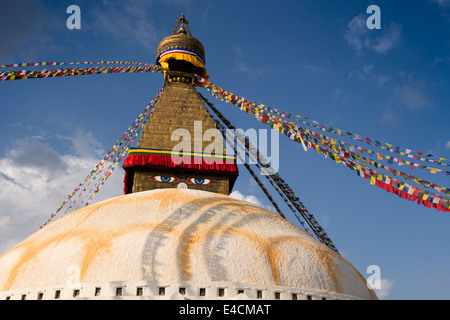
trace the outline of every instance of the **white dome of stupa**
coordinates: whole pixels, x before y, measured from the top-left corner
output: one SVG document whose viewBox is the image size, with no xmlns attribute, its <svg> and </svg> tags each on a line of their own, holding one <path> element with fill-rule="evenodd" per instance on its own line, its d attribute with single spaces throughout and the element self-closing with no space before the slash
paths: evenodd
<svg viewBox="0 0 450 320">
<path fill-rule="evenodd" d="M 157 189 L 112 198 L 66 215 L 33 234 L 8 252 L 0 257 L 0 299 L 217 299 L 231 299 L 245 297 L 252 299 L 376 299 L 376 295 L 367 288 L 365 279 L 350 263 L 296 226 L 275 214 L 258 206 L 223 195 L 204 191 L 173 189 Z"/>
</svg>

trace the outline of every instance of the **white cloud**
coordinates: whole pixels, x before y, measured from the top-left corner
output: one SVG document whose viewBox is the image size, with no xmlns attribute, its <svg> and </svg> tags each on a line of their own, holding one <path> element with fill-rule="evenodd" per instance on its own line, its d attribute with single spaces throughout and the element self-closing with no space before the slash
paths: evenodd
<svg viewBox="0 0 450 320">
<path fill-rule="evenodd" d="M 399 86 L 395 88 L 395 93 L 400 100 L 400 102 L 410 110 L 418 110 L 431 107 L 433 104 L 432 100 L 428 96 L 424 85 L 418 84 L 409 84 L 405 85 Z"/>
<path fill-rule="evenodd" d="M 48 145 L 34 138 L 28 137 L 16 141 L 15 147 L 7 152 L 6 158 L 9 164 L 9 167 L 14 168 L 19 171 L 23 168 L 36 169 L 38 173 L 44 171 L 50 174 L 56 174 L 60 171 L 66 169 L 66 165 L 59 154 Z M 11 174 L 5 173 L 14 179 L 13 170 Z"/>
<path fill-rule="evenodd" d="M 78 127 L 75 131 L 74 135 L 71 139 L 75 153 L 85 158 L 93 157 L 93 156 L 97 158 L 102 155 L 102 147 L 100 143 L 94 138 L 91 132 L 85 133 Z"/>
<path fill-rule="evenodd" d="M 80 129 L 71 140 L 73 150 L 78 152 L 66 154 L 60 154 L 49 145 L 39 140 L 29 137 L 16 141 L 12 148 L 0 159 L 0 182 L 2 186 L 0 190 L 0 231 L 0 255 L 38 229 L 64 201 L 101 159 L 97 156 L 100 145 L 89 133 L 83 133 Z M 123 170 L 119 165 L 91 203 L 92 203 L 123 194 Z M 81 142 L 82 137 L 89 137 L 90 141 Z M 65 206 L 62 211 L 57 214 L 56 218 L 62 217 Z"/>
<path fill-rule="evenodd" d="M 0 230 L 6 228 L 10 220 L 10 217 L 8 216 L 0 216 Z"/>
<path fill-rule="evenodd" d="M 450 0 L 430 0 L 430 2 L 437 3 L 439 6 L 444 7 L 450 7 Z"/>
<path fill-rule="evenodd" d="M 351 47 L 361 56 L 365 50 L 373 51 L 378 54 L 385 54 L 399 44 L 401 40 L 402 31 L 402 27 L 396 24 L 392 23 L 387 27 L 382 27 L 382 31 L 376 30 L 369 30 L 366 25 L 368 15 L 360 14 L 352 19 L 348 24 L 347 28 L 344 34 L 344 38 Z"/>
<path fill-rule="evenodd" d="M 151 1 L 133 0 L 117 2 L 107 1 L 104 0 L 102 8 L 96 8 L 94 11 L 96 22 L 94 28 L 95 31 L 99 31 L 110 34 L 116 38 L 121 39 L 130 39 L 148 49 L 152 49 L 157 43 L 157 34 L 156 29 L 152 23 L 150 18 L 147 13 L 152 5 Z"/>
<path fill-rule="evenodd" d="M 251 69 L 250 69 L 248 65 L 241 60 L 237 60 L 236 59 L 235 64 L 232 68 L 233 71 L 235 71 L 248 74 L 249 75 L 255 74 L 253 73 L 255 72 Z"/>
<path fill-rule="evenodd" d="M 231 68 L 232 71 L 244 74 L 253 80 L 260 77 L 264 75 L 273 74 L 279 71 L 271 66 L 253 68 L 251 61 L 253 61 L 247 57 L 255 56 L 254 52 L 249 54 L 243 50 L 241 46 L 236 45 L 232 43 L 231 45 L 231 49 L 234 54 L 234 63 Z"/>
<path fill-rule="evenodd" d="M 450 63 L 450 56 L 447 56 L 444 58 L 437 57 L 434 59 L 434 63 L 433 61 L 432 66 L 436 66 L 441 63 L 445 64 Z"/>
<path fill-rule="evenodd" d="M 107 33 L 118 39 L 135 42 L 141 45 L 145 48 L 154 50 L 162 36 L 167 36 L 167 30 L 160 36 L 154 22 L 155 10 L 154 5 L 159 4 L 176 7 L 180 9 L 183 8 L 190 12 L 192 5 L 192 0 L 129 0 L 119 1 L 103 0 L 101 5 L 93 10 L 95 21 L 93 28 L 94 32 Z M 208 4 L 203 11 L 201 19 L 207 19 Z M 172 18 L 174 24 L 171 28 L 175 27 L 175 20 L 180 17 L 178 16 Z M 165 10 L 159 7 L 157 11 Z"/>
<path fill-rule="evenodd" d="M 394 113 L 393 114 L 392 110 L 386 110 L 382 112 L 381 117 L 381 123 L 384 124 L 396 124 L 398 120 L 398 119 Z"/>
<path fill-rule="evenodd" d="M 239 56 L 243 56 L 242 50 L 241 46 L 236 45 L 233 43 L 231 43 L 231 47 L 234 52 Z"/>
<path fill-rule="evenodd" d="M 363 49 L 369 45 L 368 42 L 369 41 L 367 35 L 369 31 L 366 26 L 366 17 L 362 14 L 353 18 L 348 24 L 348 29 L 345 31 L 344 38 L 351 47 L 359 53 L 361 53 Z"/>
<path fill-rule="evenodd" d="M 310 64 L 302 66 L 302 69 L 306 71 L 309 74 L 321 74 L 326 73 L 327 70 L 323 67 L 319 65 L 308 65 Z"/>
<path fill-rule="evenodd" d="M 400 42 L 401 38 L 402 31 L 402 27 L 393 23 L 391 23 L 389 27 L 385 29 L 381 37 L 375 39 L 373 46 L 373 50 L 377 53 L 381 54 L 385 54 L 396 46 Z"/>
<path fill-rule="evenodd" d="M 390 80 L 391 76 L 386 74 L 376 73 L 374 70 L 374 66 L 369 64 L 364 64 L 361 70 L 357 70 L 350 72 L 349 77 L 349 79 L 358 82 L 369 82 L 375 85 L 380 86 L 384 85 L 384 84 Z"/>
<path fill-rule="evenodd" d="M 380 280 L 380 289 L 376 289 L 374 290 L 380 300 L 386 297 L 390 294 L 392 287 L 394 283 L 392 280 L 386 279 L 385 278 Z"/>
<path fill-rule="evenodd" d="M 261 207 L 265 207 L 264 206 L 262 203 L 256 196 L 252 195 L 247 196 L 243 195 L 240 191 L 236 190 L 230 194 L 230 197 L 234 198 L 234 199 L 242 201 L 246 201 Z"/>
<path fill-rule="evenodd" d="M 445 144 L 446 149 L 450 149 L 450 141 L 447 141 L 446 146 Z"/>
<path fill-rule="evenodd" d="M 423 112 L 434 107 L 434 102 L 430 93 L 430 81 L 420 79 L 416 74 L 400 71 L 397 75 L 393 74 L 389 76 L 387 82 L 390 86 L 385 85 L 382 87 L 389 96 L 388 102 L 380 109 L 380 122 L 387 125 L 403 123 L 402 122 L 404 112 Z"/>
<path fill-rule="evenodd" d="M 344 93 L 342 89 L 338 88 L 335 88 L 332 93 L 333 98 L 340 103 L 348 105 L 351 101 L 352 100 L 352 96 L 349 94 Z"/>
<path fill-rule="evenodd" d="M 432 107 L 434 104 L 429 95 L 428 91 L 429 82 L 420 79 L 415 75 L 411 73 L 406 73 L 400 70 L 399 74 L 401 78 L 402 83 L 394 88 L 394 93 L 400 105 L 401 105 L 412 111 L 420 111 L 420 110 Z"/>
</svg>

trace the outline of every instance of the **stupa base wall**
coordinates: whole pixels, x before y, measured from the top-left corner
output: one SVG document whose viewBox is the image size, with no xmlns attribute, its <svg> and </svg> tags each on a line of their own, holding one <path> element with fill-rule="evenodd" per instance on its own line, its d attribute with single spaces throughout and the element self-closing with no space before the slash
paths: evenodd
<svg viewBox="0 0 450 320">
<path fill-rule="evenodd" d="M 0 300 L 184 300 L 233 300 L 237 299 L 270 300 L 362 300 L 358 297 L 330 292 L 281 286 L 246 283 L 207 281 L 203 282 L 193 281 L 114 281 L 112 282 L 84 283 L 74 283 L 57 286 L 31 288 L 0 292 Z"/>
</svg>

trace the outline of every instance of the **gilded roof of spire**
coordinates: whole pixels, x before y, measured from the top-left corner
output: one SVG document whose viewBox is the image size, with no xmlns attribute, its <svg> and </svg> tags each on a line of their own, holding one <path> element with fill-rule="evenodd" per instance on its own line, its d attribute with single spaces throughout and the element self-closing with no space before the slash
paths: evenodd
<svg viewBox="0 0 450 320">
<path fill-rule="evenodd" d="M 203 61 L 205 61 L 205 51 L 203 46 L 201 42 L 192 36 L 191 32 L 188 25 L 189 22 L 185 19 L 184 14 L 181 14 L 180 19 L 177 20 L 177 23 L 171 35 L 163 39 L 159 44 L 156 55 L 156 60 L 164 52 L 168 50 L 177 48 L 180 49 L 186 49 L 194 52 L 200 56 Z M 176 31 L 179 26 L 178 32 Z"/>
</svg>

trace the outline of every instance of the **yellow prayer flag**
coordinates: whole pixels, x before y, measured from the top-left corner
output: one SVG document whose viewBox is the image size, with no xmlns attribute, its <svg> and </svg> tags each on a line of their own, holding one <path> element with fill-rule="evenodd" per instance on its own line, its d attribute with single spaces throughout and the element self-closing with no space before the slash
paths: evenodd
<svg viewBox="0 0 450 320">
<path fill-rule="evenodd" d="M 371 185 L 375 185 L 376 181 L 374 177 L 371 177 L 370 183 Z"/>
</svg>

